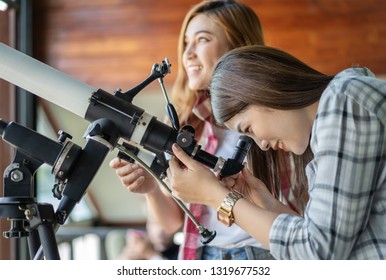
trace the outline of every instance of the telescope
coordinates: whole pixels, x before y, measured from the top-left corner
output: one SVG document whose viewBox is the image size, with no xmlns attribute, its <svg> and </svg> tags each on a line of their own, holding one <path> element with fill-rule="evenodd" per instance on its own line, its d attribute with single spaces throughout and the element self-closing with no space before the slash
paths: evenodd
<svg viewBox="0 0 386 280">
<path fill-rule="evenodd" d="M 253 141 L 249 137 L 241 136 L 235 146 L 233 157 L 226 159 L 205 152 L 195 139 L 195 129 L 189 125 L 180 128 L 177 114 L 173 106 L 168 100 L 162 79 L 170 72 L 171 65 L 166 58 L 161 64 L 154 64 L 148 77 L 142 82 L 126 92 L 118 90 L 112 94 L 100 89 L 89 86 L 60 71 L 10 47 L 0 43 L 0 78 L 5 80 L 63 108 L 85 119 L 90 125 L 85 135 L 87 142 L 84 149 L 72 143 L 66 133 L 59 137 L 59 144 L 29 129 L 24 128 L 13 122 L 9 123 L 0 119 L 0 134 L 4 140 L 20 150 L 21 154 L 34 164 L 31 172 L 44 162 L 52 166 L 52 172 L 61 187 L 56 190 L 57 195 L 61 200 L 52 220 L 56 226 L 64 224 L 70 213 L 83 196 L 88 186 L 108 153 L 116 148 L 119 150 L 118 156 L 130 161 L 137 161 L 148 170 L 171 195 L 198 228 L 203 243 L 207 244 L 214 238 L 216 233 L 210 231 L 199 224 L 183 203 L 173 196 L 167 185 L 163 182 L 168 166 L 166 154 L 173 155 L 172 146 L 175 142 L 194 159 L 207 166 L 224 178 L 242 171 L 244 159 Z M 149 114 L 143 109 L 132 104 L 133 98 L 144 88 L 154 80 L 158 80 L 167 103 L 167 112 L 172 126 L 170 126 Z M 11 194 L 14 199 L 12 203 L 27 205 L 36 203 L 35 201 L 21 202 L 17 194 Z M 4 215 L 1 209 L 3 205 L 9 206 L 9 197 L 0 198 L 0 217 Z M 11 212 L 18 220 L 23 219 L 23 215 L 13 208 Z M 46 144 L 43 150 L 35 148 L 42 143 Z M 17 174 L 17 168 L 13 168 L 8 174 Z M 31 141 L 22 141 L 27 135 Z M 19 223 L 16 227 L 21 228 Z"/>
</svg>

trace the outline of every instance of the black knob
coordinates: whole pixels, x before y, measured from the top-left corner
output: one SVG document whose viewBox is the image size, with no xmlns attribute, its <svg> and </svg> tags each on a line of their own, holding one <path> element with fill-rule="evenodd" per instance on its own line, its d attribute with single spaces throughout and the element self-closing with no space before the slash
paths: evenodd
<svg viewBox="0 0 386 280">
<path fill-rule="evenodd" d="M 11 228 L 9 231 L 5 232 L 3 232 L 3 237 L 8 238 L 17 238 L 26 237 L 30 234 L 26 230 L 24 226 L 24 220 L 17 220 L 13 219 L 12 221 L 11 219 Z"/>
<path fill-rule="evenodd" d="M 205 245 L 206 244 L 210 243 L 215 237 L 216 235 L 216 231 L 209 231 L 208 229 L 204 229 L 201 233 L 200 231 L 201 239 L 201 243 Z"/>
<path fill-rule="evenodd" d="M 59 143 L 63 143 L 67 140 L 65 139 L 72 139 L 72 136 L 69 134 L 61 130 L 58 133 L 59 137 L 58 138 Z"/>
</svg>

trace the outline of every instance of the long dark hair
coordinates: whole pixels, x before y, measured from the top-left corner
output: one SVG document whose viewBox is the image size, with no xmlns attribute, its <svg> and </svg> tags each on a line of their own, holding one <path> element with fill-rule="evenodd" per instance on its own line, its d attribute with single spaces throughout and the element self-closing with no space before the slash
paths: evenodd
<svg viewBox="0 0 386 280">
<path fill-rule="evenodd" d="M 229 52 L 222 57 L 215 69 L 210 86 L 212 112 L 216 121 L 221 125 L 251 105 L 256 105 L 281 110 L 290 110 L 303 108 L 317 102 L 330 81 L 333 77 L 321 73 L 289 54 L 274 48 L 256 45 L 237 48 Z M 309 146 L 303 155 L 299 156 L 291 153 L 288 155 L 281 150 L 275 151 L 271 150 L 264 152 L 255 144 L 248 155 L 248 163 L 254 174 L 264 182 L 274 195 L 278 197 L 281 193 L 281 183 L 283 179 L 291 180 L 291 184 L 298 199 L 297 210 L 302 213 L 307 197 L 307 179 L 305 175 L 305 166 L 312 159 L 313 155 Z M 283 174 L 288 177 L 292 174 L 293 178 L 283 178 Z M 294 172 L 289 173 L 291 168 Z"/>
</svg>

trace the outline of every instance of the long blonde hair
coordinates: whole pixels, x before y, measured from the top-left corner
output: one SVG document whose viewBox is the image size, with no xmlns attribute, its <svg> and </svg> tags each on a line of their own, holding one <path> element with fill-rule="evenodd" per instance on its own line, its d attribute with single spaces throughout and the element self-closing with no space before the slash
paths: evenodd
<svg viewBox="0 0 386 280">
<path fill-rule="evenodd" d="M 204 1 L 192 7 L 185 17 L 180 31 L 178 47 L 178 65 L 177 76 L 172 91 L 172 101 L 178 114 L 181 126 L 185 124 L 191 124 L 196 130 L 197 135 L 200 136 L 204 123 L 191 112 L 200 94 L 199 92 L 190 90 L 188 86 L 188 78 L 184 69 L 182 59 L 185 48 L 185 35 L 187 27 L 191 20 L 196 16 L 200 14 L 204 14 L 221 26 L 225 32 L 228 40 L 230 49 L 248 45 L 264 44 L 262 28 L 259 19 L 253 10 L 244 4 L 233 1 Z"/>
</svg>

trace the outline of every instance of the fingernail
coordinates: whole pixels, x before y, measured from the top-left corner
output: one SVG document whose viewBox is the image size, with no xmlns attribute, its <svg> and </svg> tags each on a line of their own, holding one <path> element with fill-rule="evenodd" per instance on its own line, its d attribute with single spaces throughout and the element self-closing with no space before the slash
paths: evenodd
<svg viewBox="0 0 386 280">
<path fill-rule="evenodd" d="M 145 179 L 144 176 L 141 176 L 136 179 L 138 180 L 136 181 L 141 182 Z"/>
<path fill-rule="evenodd" d="M 174 149 L 179 150 L 180 148 L 178 144 L 174 143 L 173 146 Z"/>
</svg>

